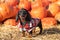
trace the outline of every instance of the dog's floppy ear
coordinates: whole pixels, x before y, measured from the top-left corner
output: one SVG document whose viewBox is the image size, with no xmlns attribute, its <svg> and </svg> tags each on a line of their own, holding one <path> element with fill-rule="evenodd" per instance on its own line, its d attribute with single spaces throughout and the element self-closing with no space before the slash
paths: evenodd
<svg viewBox="0 0 60 40">
<path fill-rule="evenodd" d="M 18 21 L 19 17 L 19 12 L 16 16 L 16 23 Z"/>
</svg>

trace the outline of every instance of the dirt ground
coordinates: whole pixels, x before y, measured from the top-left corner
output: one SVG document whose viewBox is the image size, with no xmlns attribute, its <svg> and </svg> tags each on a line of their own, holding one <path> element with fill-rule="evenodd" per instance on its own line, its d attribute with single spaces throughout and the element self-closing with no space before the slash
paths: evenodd
<svg viewBox="0 0 60 40">
<path fill-rule="evenodd" d="M 37 36 L 30 39 L 31 40 L 60 40 L 60 23 L 56 28 L 44 29 L 42 34 L 38 35 Z M 27 40 L 28 39 L 29 40 L 29 38 L 24 38 L 22 39 Z"/>
<path fill-rule="evenodd" d="M 58 29 L 54 29 L 53 27 L 53 30 L 45 30 L 43 34 L 41 35 L 39 35 L 36 37 L 41 39 L 39 40 L 60 40 L 60 30 Z"/>
<path fill-rule="evenodd" d="M 10 27 L 12 26 L 8 27 L 2 27 L 4 26 L 0 27 L 0 40 L 60 40 L 60 24 L 54 28 L 50 28 L 46 29 L 43 30 L 42 34 L 37 35 L 36 37 L 28 38 L 27 37 L 25 38 L 26 37 L 20 38 L 20 36 L 21 35 L 17 27 Z"/>
</svg>

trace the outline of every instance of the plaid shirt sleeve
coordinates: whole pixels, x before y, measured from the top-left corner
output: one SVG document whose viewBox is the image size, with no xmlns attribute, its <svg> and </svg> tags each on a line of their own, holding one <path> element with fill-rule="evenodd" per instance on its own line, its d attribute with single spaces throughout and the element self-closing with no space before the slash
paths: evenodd
<svg viewBox="0 0 60 40">
<path fill-rule="evenodd" d="M 33 27 L 36 27 L 38 24 L 40 20 L 36 18 L 34 18 L 34 20 L 33 18 L 31 22 Z"/>
<path fill-rule="evenodd" d="M 39 19 L 32 19 L 29 25 L 30 25 L 29 28 L 31 29 L 27 30 L 29 32 L 33 30 L 38 24 L 39 23 Z"/>
</svg>

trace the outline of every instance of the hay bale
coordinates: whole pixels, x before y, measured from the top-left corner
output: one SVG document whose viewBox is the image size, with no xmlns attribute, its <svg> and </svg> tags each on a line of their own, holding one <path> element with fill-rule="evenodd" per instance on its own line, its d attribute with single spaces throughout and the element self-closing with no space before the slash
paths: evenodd
<svg viewBox="0 0 60 40">
<path fill-rule="evenodd" d="M 20 35 L 20 32 L 18 27 L 9 25 L 9 26 L 0 27 L 0 40 L 19 40 L 20 36 L 19 38 Z"/>
</svg>

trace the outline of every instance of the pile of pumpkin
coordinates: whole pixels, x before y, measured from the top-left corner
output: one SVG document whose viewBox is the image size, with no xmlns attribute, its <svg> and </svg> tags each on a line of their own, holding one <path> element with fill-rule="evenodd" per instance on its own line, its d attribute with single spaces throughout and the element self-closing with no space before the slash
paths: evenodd
<svg viewBox="0 0 60 40">
<path fill-rule="evenodd" d="M 0 23 L 2 23 L 2 22 L 6 25 L 10 25 L 15 26 L 19 23 L 14 21 L 16 20 L 15 19 L 16 15 L 21 8 L 24 8 L 28 10 L 31 15 L 32 18 L 37 18 L 41 19 L 43 28 L 55 26 L 54 27 L 57 25 L 57 21 L 59 21 L 60 23 L 60 0 L 0 0 Z"/>
</svg>

